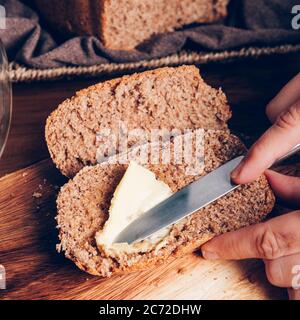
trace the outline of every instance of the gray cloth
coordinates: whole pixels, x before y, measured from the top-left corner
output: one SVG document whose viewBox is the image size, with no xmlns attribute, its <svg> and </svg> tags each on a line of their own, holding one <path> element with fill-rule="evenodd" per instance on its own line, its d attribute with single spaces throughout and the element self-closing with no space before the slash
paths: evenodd
<svg viewBox="0 0 300 320">
<path fill-rule="evenodd" d="M 20 1 L 14 0 L 0 0 L 0 4 L 5 7 L 7 15 L 6 24 L 6 30 L 0 30 L 0 36 L 7 50 L 10 61 L 16 61 L 29 67 L 44 68 L 67 66 L 84 66 L 112 62 L 130 62 L 161 57 L 177 52 L 183 49 L 198 51 L 218 51 L 234 49 L 250 46 L 273 46 L 283 44 L 293 44 L 300 43 L 300 31 L 292 30 L 291 21 L 293 17 L 291 10 L 294 5 L 298 4 L 300 0 L 232 0 L 229 9 L 229 16 L 222 24 L 189 26 L 181 30 L 156 36 L 133 51 L 115 51 L 106 49 L 96 37 L 75 37 L 62 42 L 40 27 L 38 15 L 30 8 Z"/>
</svg>

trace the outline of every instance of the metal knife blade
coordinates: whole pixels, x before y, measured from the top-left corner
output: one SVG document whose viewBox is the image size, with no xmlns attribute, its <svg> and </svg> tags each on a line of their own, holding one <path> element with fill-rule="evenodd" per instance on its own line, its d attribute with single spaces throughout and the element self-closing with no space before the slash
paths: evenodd
<svg viewBox="0 0 300 320">
<path fill-rule="evenodd" d="M 240 163 L 244 156 L 240 156 L 228 162 L 205 176 L 194 182 L 177 192 L 142 215 L 126 227 L 117 237 L 114 241 L 116 243 L 126 242 L 130 244 L 139 241 L 148 237 L 164 227 L 167 227 L 197 211 L 237 188 L 240 185 L 236 185 L 231 182 L 230 175 L 231 171 Z"/>
</svg>

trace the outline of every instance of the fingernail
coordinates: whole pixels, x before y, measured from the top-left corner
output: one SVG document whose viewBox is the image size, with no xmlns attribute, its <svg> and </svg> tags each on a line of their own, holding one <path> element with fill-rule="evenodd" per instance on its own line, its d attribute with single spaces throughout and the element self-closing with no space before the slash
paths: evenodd
<svg viewBox="0 0 300 320">
<path fill-rule="evenodd" d="M 234 181 L 240 174 L 243 166 L 243 160 L 231 173 L 231 177 Z"/>
<path fill-rule="evenodd" d="M 219 260 L 220 258 L 218 254 L 217 253 L 204 250 L 202 250 L 202 254 L 205 259 L 208 260 Z"/>
</svg>

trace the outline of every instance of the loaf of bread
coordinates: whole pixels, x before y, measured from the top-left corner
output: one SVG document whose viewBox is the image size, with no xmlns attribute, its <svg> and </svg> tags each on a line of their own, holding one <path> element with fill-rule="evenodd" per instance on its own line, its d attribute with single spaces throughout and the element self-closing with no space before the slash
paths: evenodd
<svg viewBox="0 0 300 320">
<path fill-rule="evenodd" d="M 150 141 L 150 132 L 154 129 L 162 129 L 168 133 L 174 130 L 182 134 L 185 130 L 202 128 L 227 130 L 227 121 L 231 116 L 231 112 L 224 94 L 221 90 L 214 89 L 205 83 L 199 74 L 199 70 L 193 66 L 182 66 L 175 68 L 163 68 L 132 75 L 100 83 L 80 91 L 73 97 L 63 102 L 49 117 L 46 124 L 46 140 L 51 157 L 58 168 L 65 175 L 71 177 L 86 165 L 93 165 L 101 161 L 97 155 L 100 151 L 105 157 L 124 151 L 119 145 L 115 146 L 114 137 L 122 132 L 131 132 L 135 129 L 143 131 L 139 134 L 136 130 L 135 135 L 128 135 L 128 142 L 126 146 L 131 146 L 139 142 L 144 143 Z"/>
<path fill-rule="evenodd" d="M 156 34 L 172 31 L 182 26 L 197 22 L 200 23 L 210 23 L 221 19 L 226 16 L 228 0 L 50 0 L 34 0 L 39 10 L 50 24 L 61 32 L 69 34 L 84 35 L 93 35 L 99 37 L 107 48 L 117 50 L 131 50 L 145 40 Z"/>
<path fill-rule="evenodd" d="M 96 246 L 95 236 L 102 228 L 108 217 L 108 212 L 113 194 L 125 172 L 128 165 L 116 163 L 111 157 L 109 161 L 93 166 L 85 167 L 61 189 L 57 201 L 58 214 L 57 219 L 60 243 L 57 250 L 65 252 L 66 257 L 74 261 L 79 268 L 94 275 L 108 277 L 114 274 L 129 272 L 135 270 L 149 268 L 159 263 L 163 263 L 176 256 L 180 256 L 197 248 L 205 242 L 217 235 L 259 222 L 272 210 L 274 203 L 274 196 L 264 175 L 252 183 L 241 186 L 222 198 L 176 223 L 163 240 L 163 245 L 155 246 L 145 252 L 121 253 L 113 256 Z M 186 163 L 178 164 L 171 160 L 169 163 L 143 164 L 154 173 L 159 180 L 167 184 L 173 192 L 177 191 L 215 169 L 231 159 L 245 152 L 245 148 L 238 138 L 232 135 L 228 131 L 208 130 L 204 132 L 204 170 L 199 170 L 198 174 L 186 175 Z M 129 151 L 130 159 L 139 162 L 138 153 L 133 149 L 142 148 L 137 146 Z M 176 140 L 182 137 L 178 136 L 170 142 L 172 154 Z M 164 143 L 160 146 L 164 150 Z M 191 133 L 196 134 L 197 130 Z M 197 145 L 193 144 L 193 149 Z"/>
</svg>

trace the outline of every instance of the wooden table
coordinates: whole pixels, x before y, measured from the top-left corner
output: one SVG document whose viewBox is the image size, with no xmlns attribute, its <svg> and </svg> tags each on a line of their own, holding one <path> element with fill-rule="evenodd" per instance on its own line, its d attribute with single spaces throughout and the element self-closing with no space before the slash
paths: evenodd
<svg viewBox="0 0 300 320">
<path fill-rule="evenodd" d="M 61 81 L 35 84 L 16 84 L 12 87 L 14 92 L 13 101 L 14 106 L 11 130 L 6 149 L 0 162 L 0 199 L 0 264 L 5 265 L 7 276 L 7 289 L 0 292 L 0 297 L 4 299 L 40 299 L 128 298 L 163 299 L 171 298 L 212 299 L 234 298 L 241 299 L 273 299 L 286 297 L 284 290 L 271 287 L 266 281 L 262 264 L 256 261 L 232 262 L 206 262 L 194 254 L 153 270 L 115 277 L 110 280 L 93 277 L 80 271 L 69 261 L 54 251 L 57 238 L 54 219 L 55 211 L 55 197 L 58 187 L 66 181 L 54 167 L 49 157 L 44 138 L 44 126 L 46 117 L 62 100 L 73 95 L 75 91 L 102 80 L 92 80 Z M 287 81 L 300 71 L 300 60 L 297 54 L 285 55 L 223 64 L 219 63 L 200 67 L 204 79 L 210 84 L 216 87 L 222 87 L 226 93 L 233 110 L 233 117 L 230 123 L 231 129 L 243 137 L 249 145 L 270 125 L 264 114 L 265 105 Z"/>
</svg>

